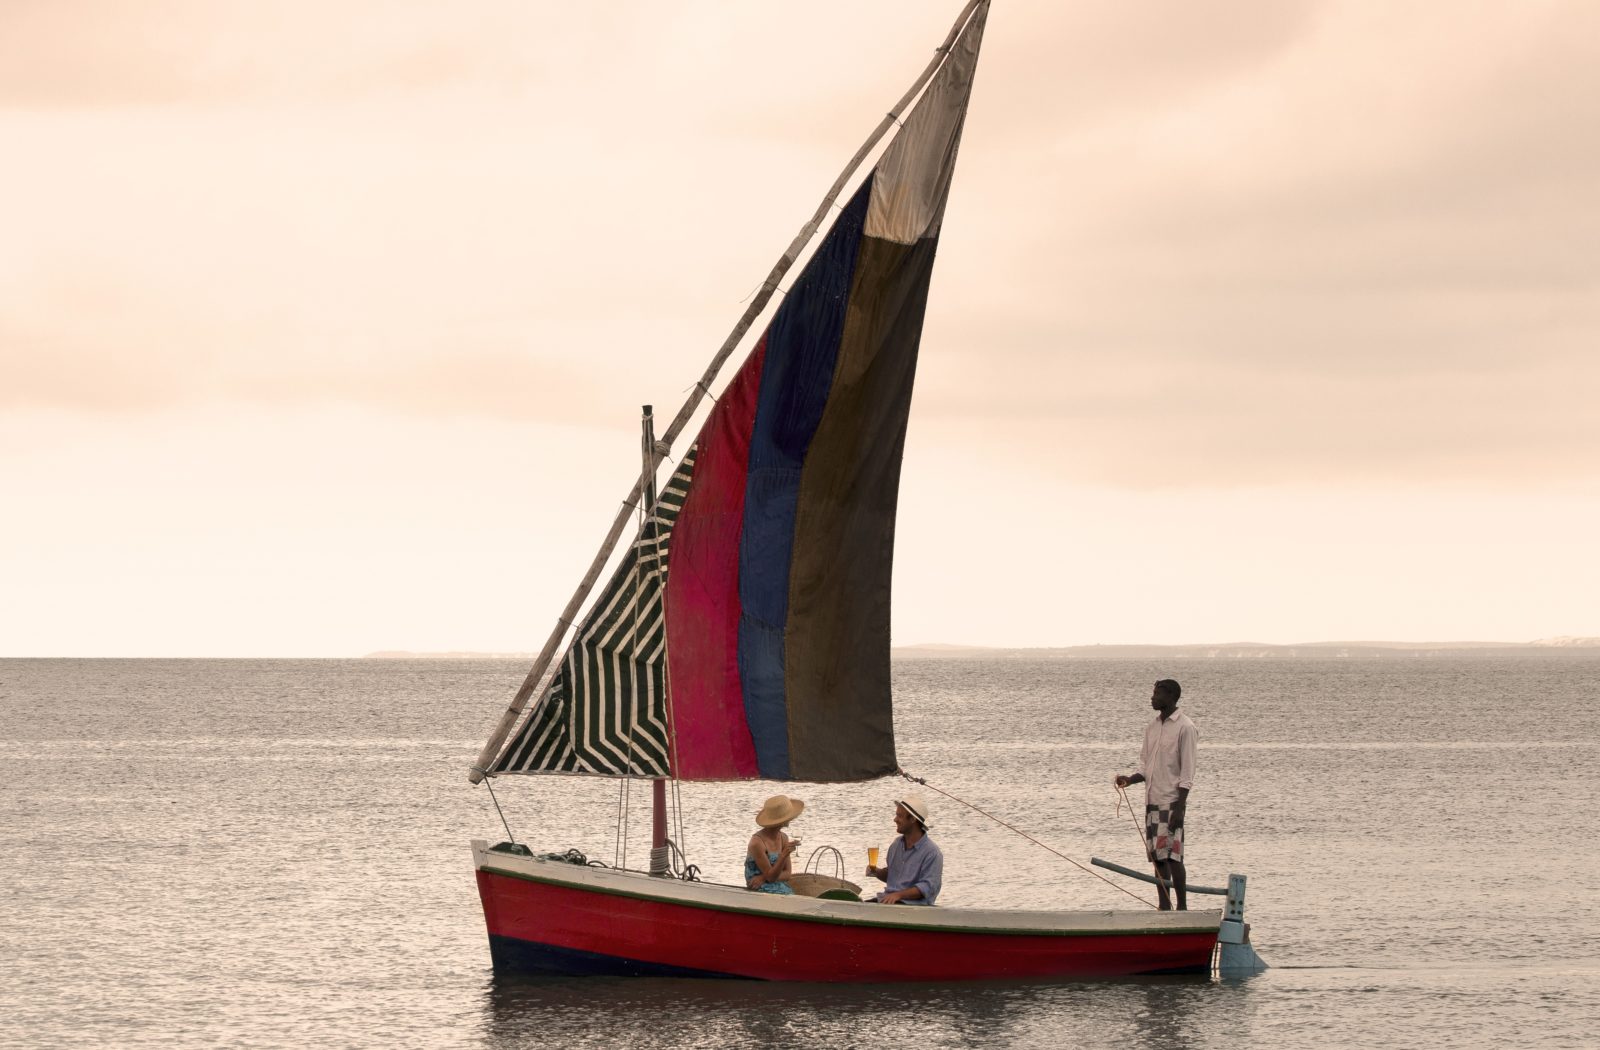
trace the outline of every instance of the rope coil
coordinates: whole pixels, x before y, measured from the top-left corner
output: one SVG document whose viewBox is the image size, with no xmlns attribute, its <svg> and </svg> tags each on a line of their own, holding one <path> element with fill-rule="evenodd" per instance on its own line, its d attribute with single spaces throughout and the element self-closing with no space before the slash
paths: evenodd
<svg viewBox="0 0 1600 1050">
<path fill-rule="evenodd" d="M 1149 852 L 1149 843 L 1145 824 L 1141 822 L 1132 802 L 1127 798 L 1125 787 L 1118 785 L 1114 788 L 1120 796 L 1116 811 L 1119 816 L 1123 806 L 1127 806 L 1130 817 L 1133 820 L 1143 848 L 1148 856 Z"/>
</svg>

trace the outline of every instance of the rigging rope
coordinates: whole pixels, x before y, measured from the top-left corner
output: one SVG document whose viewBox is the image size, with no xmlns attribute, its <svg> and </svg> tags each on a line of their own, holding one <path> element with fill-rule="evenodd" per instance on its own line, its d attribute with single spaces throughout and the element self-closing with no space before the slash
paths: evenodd
<svg viewBox="0 0 1600 1050">
<path fill-rule="evenodd" d="M 515 843 L 515 839 L 492 788 L 492 778 L 487 778 L 483 781 L 485 785 L 489 790 L 489 794 L 499 816 L 506 831 L 508 841 Z"/>
<path fill-rule="evenodd" d="M 693 868 L 687 861 L 687 843 L 684 830 L 682 799 L 681 794 L 681 781 L 674 775 L 671 780 L 674 821 L 677 833 L 677 840 L 671 844 L 682 858 L 686 868 Z"/>
<path fill-rule="evenodd" d="M 619 790 L 618 817 L 616 831 L 617 838 L 614 853 L 614 867 L 621 868 L 626 868 L 626 829 L 628 821 L 628 807 L 624 800 L 631 803 L 630 778 L 624 777 L 620 779 Z"/>
<path fill-rule="evenodd" d="M 901 769 L 896 771 L 905 779 L 934 791 L 948 799 L 963 805 L 1077 867 L 1083 871 L 1147 906 L 1153 908 L 1157 906 L 1115 882 L 1037 839 L 1002 819 L 991 814 L 979 807 Z"/>
</svg>

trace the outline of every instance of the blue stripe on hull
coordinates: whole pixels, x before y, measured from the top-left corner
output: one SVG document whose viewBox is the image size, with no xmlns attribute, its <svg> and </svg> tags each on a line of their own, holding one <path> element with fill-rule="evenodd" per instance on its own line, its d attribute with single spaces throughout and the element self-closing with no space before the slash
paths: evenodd
<svg viewBox="0 0 1600 1050">
<path fill-rule="evenodd" d="M 742 979 L 736 975 L 698 969 L 646 962 L 574 949 L 557 947 L 491 934 L 489 938 L 493 966 L 495 971 L 570 976 L 608 976 Z"/>
</svg>

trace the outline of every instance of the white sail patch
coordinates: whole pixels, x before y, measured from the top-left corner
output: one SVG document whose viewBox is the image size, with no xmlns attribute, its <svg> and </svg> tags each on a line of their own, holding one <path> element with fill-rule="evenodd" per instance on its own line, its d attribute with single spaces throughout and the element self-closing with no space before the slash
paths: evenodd
<svg viewBox="0 0 1600 1050">
<path fill-rule="evenodd" d="M 947 57 L 904 122 L 903 127 L 876 167 L 864 235 L 911 245 L 923 237 L 936 236 L 954 166 L 988 7 L 980 4 Z"/>
</svg>

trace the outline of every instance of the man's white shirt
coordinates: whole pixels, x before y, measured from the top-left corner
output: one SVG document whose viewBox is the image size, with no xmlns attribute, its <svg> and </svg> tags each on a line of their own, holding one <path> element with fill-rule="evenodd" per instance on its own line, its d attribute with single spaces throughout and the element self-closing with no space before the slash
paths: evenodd
<svg viewBox="0 0 1600 1050">
<path fill-rule="evenodd" d="M 1147 805 L 1166 806 L 1178 800 L 1180 788 L 1191 789 L 1195 772 L 1198 729 L 1182 711 L 1174 711 L 1170 718 L 1163 720 L 1158 713 L 1146 727 L 1137 771 L 1145 777 Z"/>
</svg>

